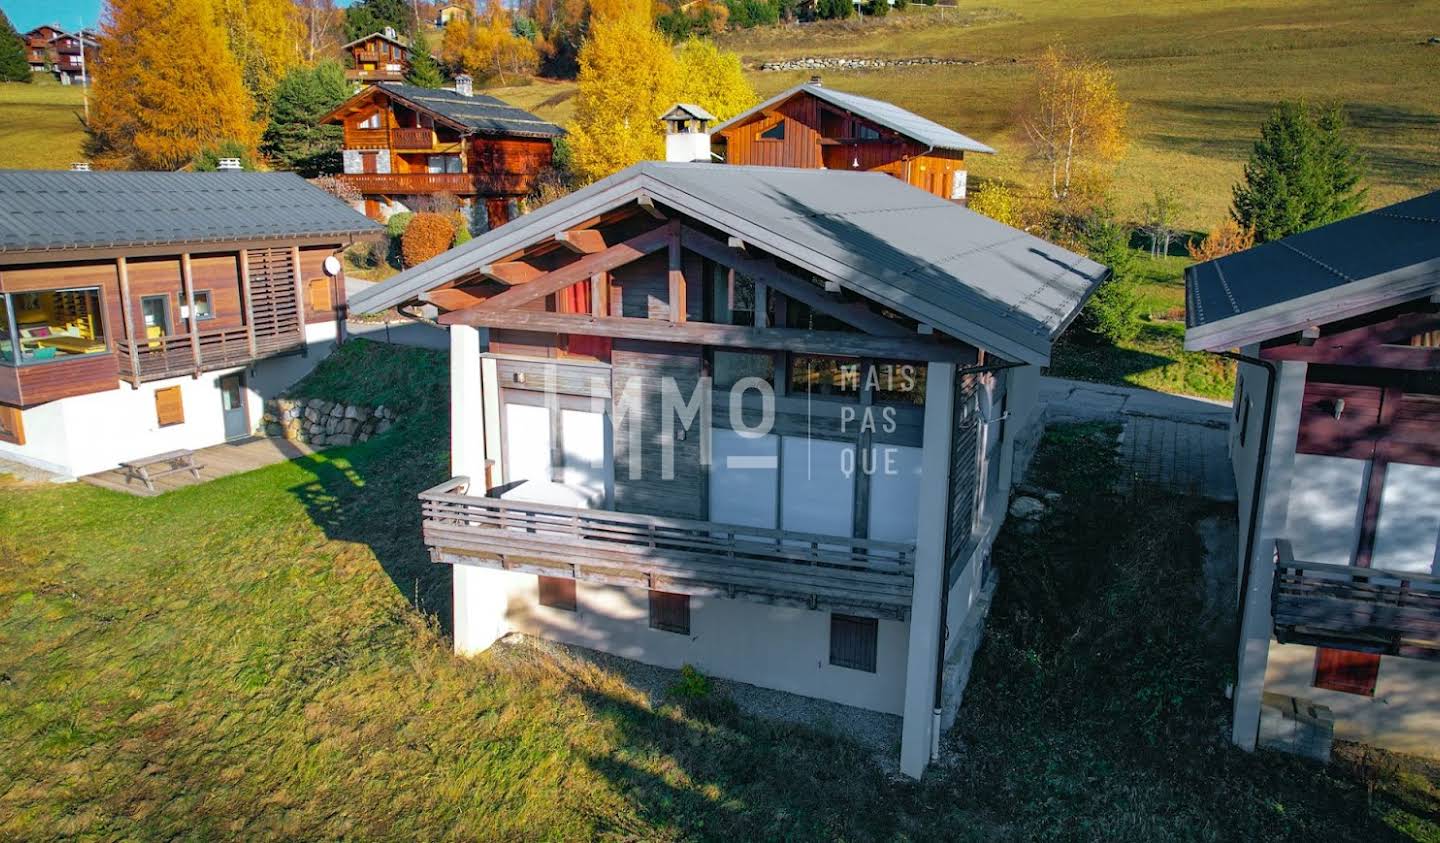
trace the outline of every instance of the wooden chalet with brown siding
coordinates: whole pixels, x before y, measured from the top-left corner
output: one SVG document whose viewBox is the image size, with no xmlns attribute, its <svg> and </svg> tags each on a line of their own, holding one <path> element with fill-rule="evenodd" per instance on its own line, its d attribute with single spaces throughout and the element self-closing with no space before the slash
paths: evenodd
<svg viewBox="0 0 1440 843">
<path fill-rule="evenodd" d="M 1187 349 L 1241 352 L 1230 445 L 1239 493 L 1242 624 L 1233 738 L 1241 747 L 1287 747 L 1295 727 L 1282 716 L 1286 709 L 1324 706 L 1334 714 L 1334 737 L 1435 756 L 1440 753 L 1440 192 L 1435 192 L 1187 269 Z"/>
<path fill-rule="evenodd" d="M 455 90 L 440 90 L 389 82 L 367 87 L 323 118 L 324 122 L 343 125 L 344 173 L 339 177 L 363 195 L 363 205 L 356 209 L 380 221 L 399 211 L 424 210 L 437 194 L 452 194 L 467 206 L 483 207 L 484 224 L 474 226 L 477 230 L 502 224 L 518 213 L 517 204 L 534 188 L 537 177 L 552 163 L 554 139 L 564 134 L 561 128 L 491 96 L 474 94 L 469 77 L 458 77 Z"/>
<path fill-rule="evenodd" d="M 358 82 L 402 81 L 411 70 L 409 41 L 396 33 L 394 29 L 387 27 L 384 31 L 372 33 L 342 46 L 348 57 L 347 78 Z"/>
<path fill-rule="evenodd" d="M 904 721 L 901 769 L 917 777 L 931 758 L 932 739 L 952 720 L 994 583 L 988 552 L 1039 431 L 1038 383 L 1053 342 L 1108 271 L 1095 263 L 880 174 L 647 162 L 588 186 L 355 296 L 357 311 L 427 303 L 439 310 L 451 342 L 452 478 L 422 494 L 423 534 L 434 561 L 453 567 L 455 647 L 477 653 L 508 632 L 533 634 L 673 668 L 689 663 L 714 675 L 897 715 Z"/>
<path fill-rule="evenodd" d="M 27 61 L 33 74 L 43 72 L 54 67 L 56 61 L 54 39 L 65 33 L 57 24 L 47 24 L 36 27 L 23 35 Z"/>
<path fill-rule="evenodd" d="M 262 409 L 260 402 L 308 371 L 338 339 L 345 299 L 343 275 L 327 271 L 326 259 L 358 238 L 378 235 L 378 227 L 319 189 L 288 173 L 128 173 L 0 171 L 0 200 L 8 210 L 0 232 L 0 417 L 0 455 L 72 477 L 113 468 L 120 462 L 180 448 L 202 447 L 252 433 Z M 158 408 L 183 408 L 182 424 L 170 415 Z"/>
<path fill-rule="evenodd" d="M 712 139 L 726 164 L 779 166 L 884 172 L 942 198 L 964 202 L 967 185 L 966 153 L 994 154 L 989 146 L 890 103 L 840 91 L 824 86 L 816 76 L 809 83 L 798 85 L 713 128 Z"/>
</svg>

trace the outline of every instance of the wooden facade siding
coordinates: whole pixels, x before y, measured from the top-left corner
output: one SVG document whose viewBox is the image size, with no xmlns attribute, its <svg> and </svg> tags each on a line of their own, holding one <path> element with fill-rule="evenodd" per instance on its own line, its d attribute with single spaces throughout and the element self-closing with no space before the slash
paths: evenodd
<svg viewBox="0 0 1440 843">
<path fill-rule="evenodd" d="M 616 339 L 612 351 L 612 406 L 616 507 L 622 511 L 698 519 L 705 515 L 707 482 L 700 460 L 701 437 L 696 429 L 673 443 L 674 477 L 665 480 L 660 455 L 671 446 L 671 421 L 677 436 L 681 430 L 677 420 L 667 419 L 662 412 L 661 384 L 668 378 L 673 380 L 683 400 L 692 396 L 702 372 L 702 356 L 700 347 Z M 632 384 L 641 394 L 639 418 L 622 418 L 627 387 Z M 632 428 L 639 423 L 639 477 L 631 478 Z"/>
<path fill-rule="evenodd" d="M 609 364 L 585 363 L 497 356 L 492 353 L 497 362 L 497 375 L 501 388 L 586 397 L 611 398 L 611 372 Z"/>
<path fill-rule="evenodd" d="M 799 605 L 834 607 L 867 616 L 904 617 L 913 587 L 914 545 L 721 524 L 713 522 L 537 504 L 465 495 L 469 480 L 456 478 L 421 494 L 425 539 L 435 561 L 468 564 L 688 594 L 722 595 L 763 600 L 787 599 Z"/>
</svg>

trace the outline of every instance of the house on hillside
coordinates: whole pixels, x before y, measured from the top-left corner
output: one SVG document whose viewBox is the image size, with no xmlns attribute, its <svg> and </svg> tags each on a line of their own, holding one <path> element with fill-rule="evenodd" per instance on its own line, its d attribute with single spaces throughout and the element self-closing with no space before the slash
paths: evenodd
<svg viewBox="0 0 1440 843">
<path fill-rule="evenodd" d="M 482 204 L 488 225 L 500 225 L 519 213 L 514 205 L 532 190 L 539 175 L 552 164 L 553 140 L 564 133 L 559 127 L 491 96 L 474 94 L 469 76 L 458 76 L 455 90 L 437 90 L 388 81 L 365 88 L 322 119 L 343 126 L 344 173 L 339 177 L 362 194 L 364 213 L 380 221 L 399 211 L 421 210 L 439 194 L 453 194 L 466 205 Z"/>
<path fill-rule="evenodd" d="M 248 436 L 257 426 L 263 402 L 312 369 L 336 342 L 346 293 L 336 252 L 357 239 L 378 235 L 380 227 L 293 174 L 232 172 L 198 173 L 0 171 L 0 202 L 7 210 L 0 232 L 0 456 L 64 475 L 78 476 L 115 468 L 119 463 L 179 449 L 194 449 Z"/>
<path fill-rule="evenodd" d="M 481 652 L 506 633 L 521 632 L 672 668 L 688 664 L 714 675 L 902 717 L 902 770 L 918 777 L 956 711 L 994 586 L 988 557 L 1015 482 L 1039 435 L 1037 383 L 1054 341 L 1109 271 L 1098 264 L 880 174 L 655 162 L 639 164 L 560 199 L 354 297 L 358 312 L 429 304 L 450 331 L 453 478 L 422 494 L 424 539 L 435 562 L 453 566 L 455 646 L 460 653 Z"/>
<path fill-rule="evenodd" d="M 712 141 L 726 163 L 884 172 L 942 198 L 964 202 L 967 188 L 966 153 L 994 154 L 991 147 L 893 104 L 825 87 L 817 76 L 809 82 L 790 88 L 747 111 L 712 128 Z"/>
<path fill-rule="evenodd" d="M 471 8 L 467 5 L 456 3 L 447 3 L 439 6 L 436 14 L 435 25 L 441 28 L 445 27 L 453 20 L 464 22 L 470 18 Z"/>
<path fill-rule="evenodd" d="M 56 61 L 53 40 L 65 32 L 56 24 L 47 24 L 34 28 L 23 35 L 28 65 L 33 73 L 46 72 L 54 67 Z"/>
<path fill-rule="evenodd" d="M 1234 705 L 1233 741 L 1245 748 L 1283 743 L 1284 711 L 1327 706 L 1334 719 L 1334 736 L 1418 754 L 1440 755 L 1440 191 L 1203 264 L 1187 270 L 1188 350 L 1242 350 L 1230 442 L 1240 501 L 1241 642 Z"/>
<path fill-rule="evenodd" d="M 98 56 L 99 46 L 92 32 L 82 30 L 74 33 L 67 32 L 56 35 L 51 41 L 54 69 L 63 84 L 82 83 L 88 80 L 91 72 L 88 68 L 92 67 Z"/>
<path fill-rule="evenodd" d="M 350 61 L 346 71 L 346 78 L 357 82 L 403 81 L 411 69 L 409 41 L 387 26 L 382 32 L 375 32 L 343 45 L 342 49 L 348 53 Z"/>
</svg>

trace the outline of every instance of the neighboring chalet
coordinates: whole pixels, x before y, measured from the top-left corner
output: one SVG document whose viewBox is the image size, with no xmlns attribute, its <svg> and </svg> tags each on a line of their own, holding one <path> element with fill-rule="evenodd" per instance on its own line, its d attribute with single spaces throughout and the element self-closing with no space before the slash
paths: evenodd
<svg viewBox="0 0 1440 843">
<path fill-rule="evenodd" d="M 456 19 L 464 23 L 469 20 L 471 13 L 471 6 L 454 3 L 447 3 L 439 7 L 436 14 L 435 26 L 443 28 Z"/>
<path fill-rule="evenodd" d="M 351 65 L 346 69 L 346 78 L 357 82 L 402 81 L 411 70 L 409 41 L 396 33 L 392 27 L 386 27 L 383 32 L 375 32 L 344 45 L 341 50 L 348 51 Z"/>
<path fill-rule="evenodd" d="M 54 67 L 56 58 L 52 41 L 65 32 L 56 24 L 47 24 L 32 29 L 23 35 L 28 64 L 32 73 L 44 72 Z"/>
<path fill-rule="evenodd" d="M 7 210 L 0 224 L 0 456 L 73 477 L 114 468 L 119 463 L 183 448 L 194 449 L 250 435 L 262 413 L 262 401 L 295 381 L 327 353 L 337 337 L 345 289 L 338 263 L 325 260 L 358 238 L 376 235 L 379 227 L 291 173 L 0 172 L 0 204 Z"/>
<path fill-rule="evenodd" d="M 537 176 L 552 164 L 553 140 L 564 133 L 559 127 L 491 96 L 475 95 L 468 75 L 456 79 L 456 90 L 440 90 L 388 82 L 368 87 L 324 117 L 323 122 L 343 124 L 344 172 L 340 178 L 362 194 L 363 210 L 371 219 L 384 220 L 397 211 L 423 210 L 426 200 L 444 192 L 458 196 L 466 206 L 483 202 L 489 226 L 499 226 L 517 214 L 515 204 L 532 190 Z"/>
<path fill-rule="evenodd" d="M 712 140 L 725 163 L 884 172 L 942 198 L 964 202 L 967 186 L 966 153 L 994 154 L 991 147 L 893 104 L 827 88 L 815 77 L 808 83 L 798 85 L 713 128 Z"/>
<path fill-rule="evenodd" d="M 1109 271 L 1087 259 L 879 174 L 651 162 L 606 178 L 355 296 L 357 312 L 429 304 L 451 338 L 452 478 L 422 494 L 425 539 L 434 561 L 453 566 L 456 649 L 474 654 L 509 632 L 524 632 L 675 669 L 687 663 L 714 675 L 903 717 L 902 770 L 918 777 L 957 707 L 993 588 L 988 551 L 1007 510 L 1009 489 L 1038 436 L 1037 390 L 1054 341 Z"/>
<path fill-rule="evenodd" d="M 89 31 L 68 32 L 53 24 L 46 24 L 31 30 L 23 36 L 27 59 L 32 73 L 53 72 L 64 83 L 80 82 L 89 72 L 85 69 L 95 62 L 99 49 L 94 33 Z"/>
<path fill-rule="evenodd" d="M 1269 727 L 1294 700 L 1326 706 L 1333 712 L 1335 737 L 1433 756 L 1440 755 L 1440 191 L 1203 264 L 1187 270 L 1187 350 L 1242 349 L 1230 444 L 1239 493 L 1242 623 L 1233 740 L 1244 748 L 1276 743 Z"/>
</svg>

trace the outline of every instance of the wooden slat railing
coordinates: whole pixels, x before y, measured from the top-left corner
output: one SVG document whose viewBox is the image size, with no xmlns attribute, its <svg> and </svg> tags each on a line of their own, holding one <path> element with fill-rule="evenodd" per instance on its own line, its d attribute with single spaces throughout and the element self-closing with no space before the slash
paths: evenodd
<svg viewBox="0 0 1440 843">
<path fill-rule="evenodd" d="M 436 144 L 435 131 L 429 128 L 395 128 L 390 130 L 391 147 L 398 149 L 416 149 L 427 150 L 433 148 Z"/>
<path fill-rule="evenodd" d="M 1272 593 L 1275 638 L 1283 643 L 1294 643 L 1435 660 L 1440 660 L 1440 576 L 1296 561 L 1287 540 L 1277 541 L 1276 564 Z"/>
<path fill-rule="evenodd" d="M 460 194 L 481 193 L 524 193 L 529 189 L 530 179 L 529 175 L 494 172 L 486 174 L 478 173 L 405 173 L 371 174 L 349 173 L 339 177 L 361 193 L 396 194 L 442 192 L 452 192 Z"/>
<path fill-rule="evenodd" d="M 435 561 L 468 564 L 611 584 L 695 594 L 746 598 L 884 617 L 904 618 L 912 599 L 915 545 L 911 544 L 832 536 L 506 500 L 468 495 L 469 478 L 457 477 L 421 493 L 424 539 Z"/>
<path fill-rule="evenodd" d="M 191 374 L 197 369 L 189 334 L 176 334 L 134 341 L 121 339 L 117 343 L 117 356 L 121 376 L 126 379 L 145 381 Z M 244 327 L 202 331 L 199 336 L 200 370 L 204 371 L 243 365 L 254 359 L 250 354 L 248 334 Z M 263 337 L 262 351 L 271 354 L 295 350 L 303 346 L 303 337 L 288 332 L 284 337 Z M 136 366 L 132 366 L 132 344 Z"/>
</svg>

